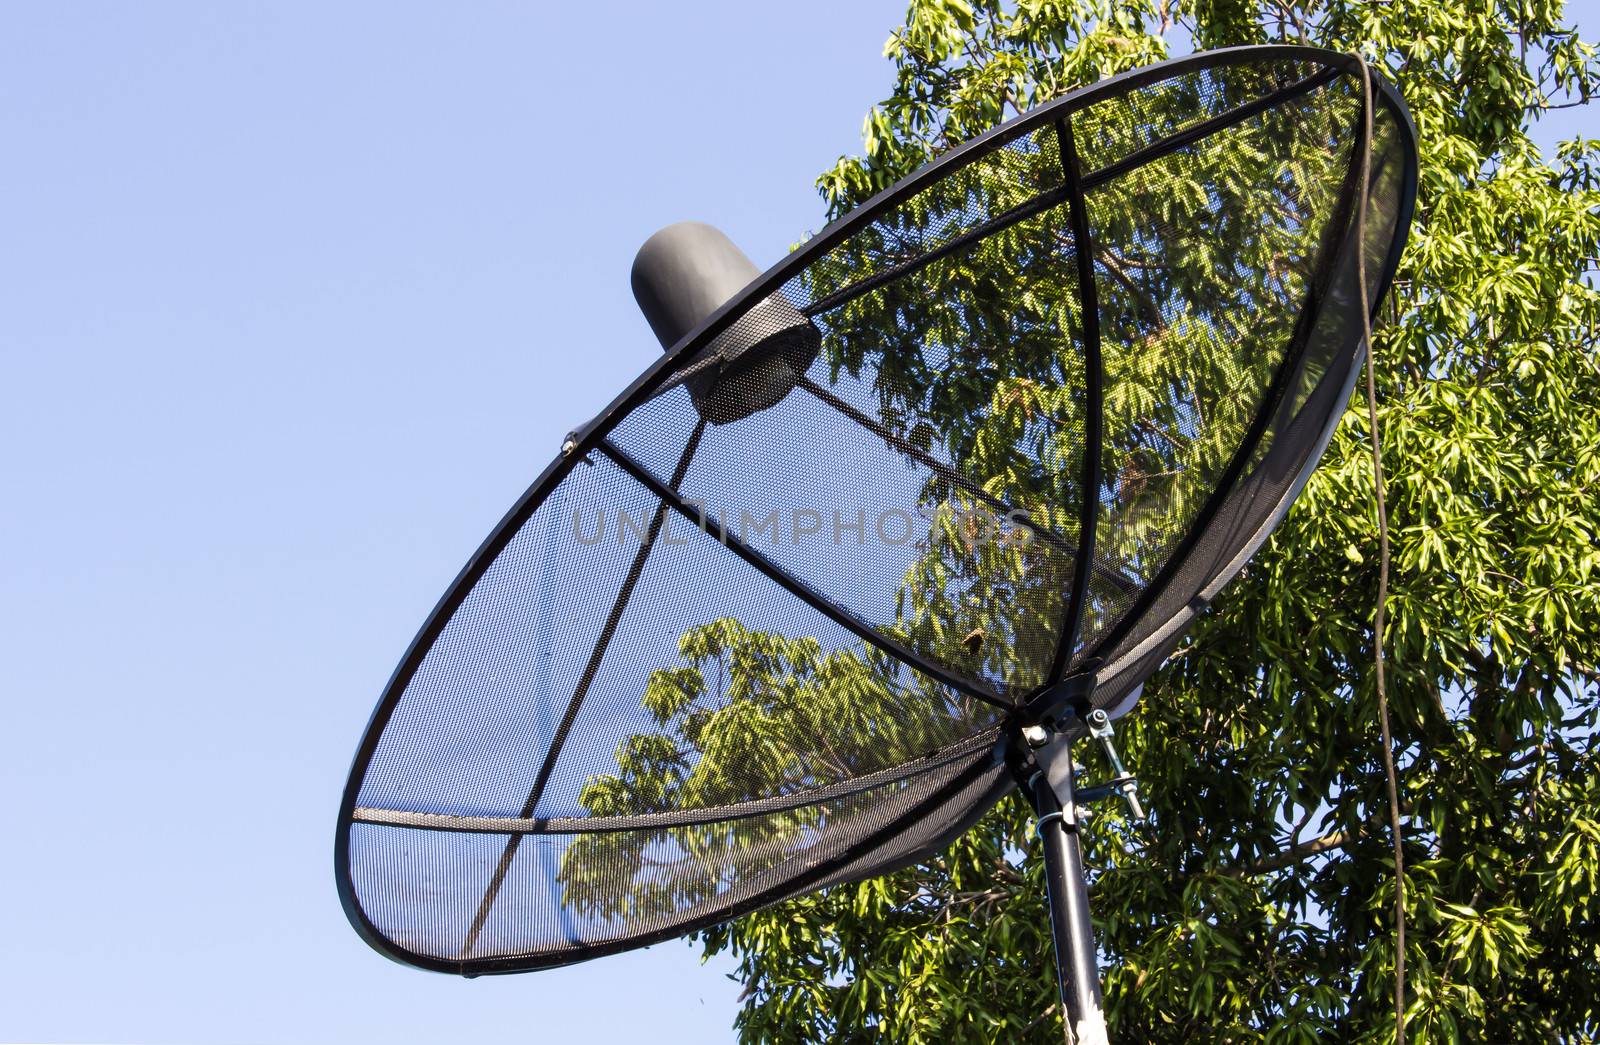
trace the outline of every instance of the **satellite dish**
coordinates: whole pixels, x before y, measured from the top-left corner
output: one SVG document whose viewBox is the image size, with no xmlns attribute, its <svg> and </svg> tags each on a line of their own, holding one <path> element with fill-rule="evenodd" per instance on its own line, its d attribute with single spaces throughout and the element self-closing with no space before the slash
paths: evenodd
<svg viewBox="0 0 1600 1045">
<path fill-rule="evenodd" d="M 1395 88 L 1373 74 L 1370 140 L 1364 133 L 1363 66 L 1352 56 L 1281 45 L 1202 53 L 1101 81 L 1027 113 L 944 155 L 836 222 L 763 274 L 711 227 L 674 225 L 647 241 L 632 270 L 635 295 L 666 352 L 596 418 L 576 431 L 471 559 L 406 652 L 361 739 L 338 818 L 336 869 L 341 901 L 358 932 L 385 956 L 426 969 L 476 976 L 562 965 L 674 937 L 804 892 L 880 874 L 935 854 L 1015 786 L 1027 788 L 1040 811 L 1069 1033 L 1098 1034 L 1099 994 L 1075 824 L 1076 804 L 1108 789 L 1138 803 L 1119 761 L 1109 787 L 1075 793 L 1069 743 L 1089 731 L 1103 739 L 1187 626 L 1271 533 L 1318 460 L 1349 397 L 1361 354 L 1360 274 L 1377 309 L 1405 242 L 1416 189 L 1415 130 Z M 1355 223 L 1363 167 L 1370 173 L 1366 228 Z"/>
</svg>

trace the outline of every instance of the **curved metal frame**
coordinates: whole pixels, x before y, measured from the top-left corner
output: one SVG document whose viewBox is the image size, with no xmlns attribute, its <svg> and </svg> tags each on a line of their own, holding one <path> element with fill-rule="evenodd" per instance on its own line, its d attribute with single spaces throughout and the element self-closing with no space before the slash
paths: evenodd
<svg viewBox="0 0 1600 1045">
<path fill-rule="evenodd" d="M 1319 48 L 1289 45 L 1249 45 L 1194 54 L 1128 72 L 1087 85 L 1001 125 L 944 154 L 834 222 L 748 285 L 654 362 L 587 425 L 573 435 L 560 456 L 537 477 L 476 550 L 429 615 L 398 664 L 372 714 L 356 752 L 339 809 L 334 852 L 337 892 L 348 919 L 364 940 L 378 952 L 399 963 L 435 971 L 466 975 L 524 971 L 588 959 L 683 935 L 752 910 L 776 897 L 757 897 L 713 917 L 679 925 L 669 931 L 594 945 L 573 954 L 531 960 L 519 956 L 451 961 L 409 952 L 383 935 L 362 910 L 350 877 L 350 837 L 360 788 L 379 741 L 405 689 L 458 607 L 534 510 L 585 455 L 598 448 L 620 420 L 674 377 L 682 359 L 691 357 L 743 315 L 826 252 L 892 208 L 954 170 L 1029 132 L 1111 97 L 1187 73 L 1264 58 L 1306 61 L 1336 72 L 1355 73 L 1359 67 L 1354 56 Z M 1414 151 L 1417 132 L 1404 101 L 1384 75 L 1373 76 L 1374 97 L 1397 117 L 1401 133 Z M 1399 235 L 1370 297 L 1376 310 L 1391 283 L 1406 236 Z M 883 830 L 804 878 L 819 881 L 884 838 Z M 1415 171 L 1406 180 L 1398 212 L 1401 228 L 1407 227 L 1416 195 Z M 939 796 L 951 797 L 989 768 L 981 764 L 940 790 Z M 911 812 L 935 808 L 932 799 Z M 1056 661 L 1070 662 L 1070 650 Z M 1192 529 L 1199 531 L 1209 512 Z"/>
<path fill-rule="evenodd" d="M 1210 523 L 1235 490 L 1280 408 L 1300 356 L 1295 347 L 1303 345 L 1321 314 L 1321 303 L 1336 275 L 1328 259 L 1337 257 L 1340 244 L 1354 233 L 1358 253 L 1362 247 L 1361 230 L 1352 231 L 1351 222 L 1362 158 L 1362 144 L 1353 142 L 1335 216 L 1326 227 L 1311 280 L 1286 351 L 1249 426 L 1200 511 L 1195 516 L 1185 534 L 1135 600 L 1106 633 L 1098 638 L 1087 656 L 1092 660 L 1116 648 L 1166 592 L 1171 582 L 1210 527 Z M 1358 264 L 1366 263 L 1358 256 Z"/>
<path fill-rule="evenodd" d="M 1095 253 L 1074 130 L 1067 115 L 1055 122 L 1059 156 L 1068 193 L 1070 221 L 1077 264 L 1085 370 L 1085 426 L 1080 498 L 1079 541 L 1074 565 L 1073 584 L 1060 622 L 1052 664 L 1045 681 L 1046 689 L 1059 682 L 1072 658 L 1094 569 L 1094 557 L 1102 480 L 1104 371 L 1101 347 L 1099 305 L 1094 271 Z"/>
</svg>

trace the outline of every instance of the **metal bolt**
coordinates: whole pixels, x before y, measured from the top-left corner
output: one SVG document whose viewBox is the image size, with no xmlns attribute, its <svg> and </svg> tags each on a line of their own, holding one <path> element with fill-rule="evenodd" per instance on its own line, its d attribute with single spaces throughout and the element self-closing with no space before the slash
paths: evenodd
<svg viewBox="0 0 1600 1045">
<path fill-rule="evenodd" d="M 1026 743 L 1032 748 L 1038 748 L 1043 746 L 1047 743 L 1049 738 L 1048 731 L 1038 724 L 1023 726 L 1021 734 Z"/>
<path fill-rule="evenodd" d="M 1134 819 L 1144 820 L 1144 812 L 1137 796 L 1137 785 L 1125 768 L 1118 754 L 1114 741 L 1114 730 L 1107 714 L 1102 709 L 1093 709 L 1087 717 L 1091 735 L 1099 740 L 1116 777 L 1127 778 L 1118 788 L 1127 804 Z"/>
</svg>

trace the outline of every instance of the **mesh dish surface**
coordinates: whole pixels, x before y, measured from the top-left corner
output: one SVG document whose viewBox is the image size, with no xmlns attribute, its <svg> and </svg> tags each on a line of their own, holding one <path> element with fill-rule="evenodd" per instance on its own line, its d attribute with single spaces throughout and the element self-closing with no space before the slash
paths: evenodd
<svg viewBox="0 0 1600 1045">
<path fill-rule="evenodd" d="M 1349 396 L 1360 358 L 1357 265 L 1364 265 L 1374 312 L 1393 276 L 1415 201 L 1415 133 L 1398 93 L 1375 74 L 1369 215 L 1362 243 L 1353 220 L 1362 141 L 1360 69 L 1349 56 L 1300 47 L 1250 47 L 1192 56 L 1081 88 L 951 152 L 826 229 L 738 295 L 643 374 L 538 479 L 474 556 L 405 654 L 362 739 L 339 815 L 335 875 L 351 923 L 383 954 L 423 968 L 474 975 L 559 965 L 683 934 L 808 890 L 877 875 L 937 852 L 1013 787 L 1000 754 L 1036 696 L 1064 677 L 1093 672 L 1096 707 L 1123 702 L 1271 532 L 1315 465 Z M 760 336 L 780 316 L 785 348 L 739 360 L 726 340 Z"/>
</svg>

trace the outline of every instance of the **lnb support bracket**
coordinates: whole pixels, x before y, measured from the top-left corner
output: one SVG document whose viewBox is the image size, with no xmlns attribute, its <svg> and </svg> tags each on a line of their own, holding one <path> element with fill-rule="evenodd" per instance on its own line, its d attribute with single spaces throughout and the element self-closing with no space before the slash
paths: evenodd
<svg viewBox="0 0 1600 1045">
<path fill-rule="evenodd" d="M 1145 820 L 1145 812 L 1139 799 L 1136 778 L 1127 771 L 1116 748 L 1111 720 L 1103 710 L 1093 708 L 1081 719 L 1074 715 L 1052 717 L 1048 726 L 1040 724 L 1023 727 L 1021 735 L 1041 773 L 1063 807 L 1071 811 L 1075 805 L 1119 794 L 1127 805 L 1131 817 L 1137 821 Z M 1100 784 L 1088 787 L 1077 787 L 1075 779 L 1075 769 L 1070 752 L 1071 741 L 1086 734 L 1097 740 L 1104 751 L 1113 774 L 1112 778 Z"/>
<path fill-rule="evenodd" d="M 1102 787 L 1121 793 L 1134 820 L 1141 821 L 1146 818 L 1138 797 L 1136 779 L 1128 773 L 1119 756 L 1114 739 L 1114 729 L 1107 712 L 1095 708 L 1087 717 L 1089 732 L 1102 746 L 1115 777 Z"/>
</svg>

